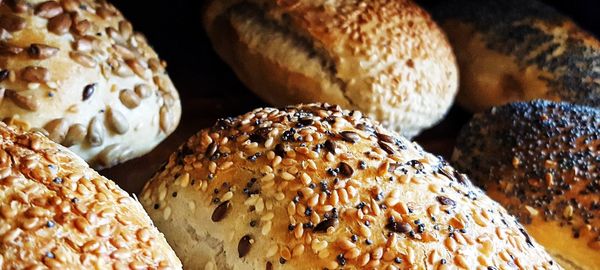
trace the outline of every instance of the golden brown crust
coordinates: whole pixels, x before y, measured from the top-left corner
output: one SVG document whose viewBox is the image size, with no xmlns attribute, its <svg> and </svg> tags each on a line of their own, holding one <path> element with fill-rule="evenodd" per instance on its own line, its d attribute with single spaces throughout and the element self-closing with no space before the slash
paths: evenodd
<svg viewBox="0 0 600 270">
<path fill-rule="evenodd" d="M 504 209 L 471 184 L 465 176 L 455 171 L 439 158 L 425 152 L 420 147 L 395 133 L 386 130 L 357 111 L 349 111 L 325 104 L 308 104 L 278 109 L 262 108 L 235 118 L 220 119 L 212 128 L 200 131 L 171 156 L 169 161 L 145 187 L 140 199 L 159 228 L 163 230 L 186 267 L 197 269 L 368 269 L 441 269 L 485 267 L 490 270 L 517 266 L 524 269 L 560 269 L 550 257 Z"/>
<path fill-rule="evenodd" d="M 165 71 L 165 63 L 161 61 L 142 35 L 134 31 L 131 25 L 115 7 L 105 1 L 77 0 L 45 1 L 32 0 L 28 1 L 3 1 L 0 7 L 0 25 L 2 29 L 0 39 L 0 120 L 27 129 L 44 130 L 53 140 L 68 147 L 95 167 L 109 167 L 148 152 L 174 130 L 179 120 L 181 112 L 178 94 Z M 12 18 L 10 26 L 6 18 Z"/>
<path fill-rule="evenodd" d="M 434 10 L 434 14 L 448 35 L 450 41 L 454 48 L 461 71 L 461 87 L 457 99 L 461 105 L 472 111 L 481 111 L 511 102 L 541 99 L 556 101 L 565 101 L 588 106 L 600 107 L 600 85 L 595 82 L 600 79 L 600 75 L 597 71 L 600 57 L 600 41 L 576 25 L 572 20 L 540 1 L 498 0 L 483 1 L 469 0 L 451 0 L 442 2 Z"/>
<path fill-rule="evenodd" d="M 0 268 L 5 269 L 164 269 L 181 269 L 181 264 L 163 237 L 157 230 L 139 203 L 122 190 L 113 182 L 101 176 L 86 165 L 83 161 L 68 150 L 52 142 L 39 133 L 20 134 L 0 122 Z"/>
<path fill-rule="evenodd" d="M 486 43 L 480 33 L 476 32 L 473 27 L 468 24 L 450 20 L 444 23 L 443 26 L 455 47 L 460 49 L 455 50 L 458 63 L 461 68 L 460 77 L 461 86 L 456 100 L 462 106 L 473 112 L 483 111 L 492 107 L 512 102 L 541 98 L 549 100 L 560 101 L 559 97 L 552 93 L 545 81 L 540 78 L 546 74 L 541 70 L 534 66 L 526 68 L 519 66 L 513 57 L 493 50 L 486 47 Z"/>
<path fill-rule="evenodd" d="M 451 104 L 457 90 L 458 74 L 454 56 L 444 35 L 427 13 L 411 1 L 404 0 L 352 1 L 345 0 L 331 1 L 301 1 L 230 0 L 210 2 L 204 14 L 204 24 L 216 50 L 247 85 L 264 99 L 275 104 L 291 104 L 303 102 L 324 101 L 350 105 L 379 120 L 384 124 L 409 136 L 413 136 L 440 120 Z M 237 55 L 260 59 L 249 62 Z M 227 25 L 234 34 L 222 30 L 222 25 Z"/>
<path fill-rule="evenodd" d="M 533 237 L 541 243 L 567 269 L 593 269 L 600 264 L 600 259 L 597 255 L 600 251 L 600 169 L 597 165 L 600 158 L 600 111 L 592 108 L 564 103 L 557 103 L 542 101 L 532 102 L 519 102 L 495 108 L 491 112 L 477 115 L 462 131 L 457 141 L 457 146 L 453 159 L 459 169 L 464 170 L 486 189 L 488 195 L 506 207 L 510 213 L 519 217 Z"/>
<path fill-rule="evenodd" d="M 341 93 L 339 87 L 332 85 L 327 85 L 326 82 L 320 81 L 306 74 L 290 69 L 268 58 L 257 52 L 252 50 L 245 44 L 241 42 L 232 42 L 240 39 L 230 22 L 226 21 L 220 17 L 214 28 L 220 33 L 213 36 L 212 42 L 226 62 L 232 63 L 239 59 L 244 59 L 232 67 L 235 71 L 238 77 L 252 88 L 263 99 L 269 103 L 278 106 L 285 106 L 288 104 L 293 104 L 300 100 L 308 102 L 317 102 L 321 100 L 329 100 L 335 103 L 347 106 L 351 105 Z M 285 94 L 272 93 L 272 89 L 279 89 L 279 93 L 285 90 Z M 287 78 L 282 81 L 281 78 Z"/>
</svg>

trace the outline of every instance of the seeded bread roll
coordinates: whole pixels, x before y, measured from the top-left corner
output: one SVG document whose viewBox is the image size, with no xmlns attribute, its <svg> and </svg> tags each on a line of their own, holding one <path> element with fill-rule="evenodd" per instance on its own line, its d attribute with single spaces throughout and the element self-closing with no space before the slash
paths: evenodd
<svg viewBox="0 0 600 270">
<path fill-rule="evenodd" d="M 103 177 L 88 167 L 86 163 L 70 151 L 37 133 L 18 133 L 0 122 L 0 269 L 181 269 L 181 263 L 164 238 L 153 225 L 141 205 L 113 182 Z"/>
<path fill-rule="evenodd" d="M 33 0 L 29 1 L 14 0 L 0 2 L 0 120 L 25 129 L 44 129 L 51 139 L 68 147 L 96 168 L 109 167 L 124 161 L 147 153 L 174 130 L 180 118 L 181 111 L 178 94 L 165 71 L 165 63 L 161 61 L 142 35 L 133 31 L 131 25 L 114 6 L 104 1 L 80 0 L 45 1 Z"/>
<path fill-rule="evenodd" d="M 461 132 L 453 159 L 458 168 L 465 171 L 487 190 L 488 194 L 506 207 L 510 213 L 519 217 L 533 237 L 541 243 L 555 258 L 566 269 L 598 269 L 600 263 L 600 190 L 600 111 L 587 107 L 543 101 L 534 101 L 529 103 L 520 102 L 496 108 L 490 112 L 476 116 Z"/>
<path fill-rule="evenodd" d="M 457 92 L 458 74 L 454 56 L 445 36 L 426 12 L 409 0 L 350 1 L 346 0 L 323 1 L 301 0 L 214 0 L 208 2 L 204 17 L 204 25 L 217 53 L 227 62 L 242 81 L 265 101 L 277 106 L 313 102 L 329 102 L 360 110 L 407 136 L 413 136 L 436 123 L 444 116 L 451 105 Z"/>
<path fill-rule="evenodd" d="M 335 106 L 312 104 L 281 109 L 263 108 L 235 118 L 221 119 L 211 128 L 199 132 L 171 156 L 167 164 L 144 188 L 140 200 L 182 260 L 186 269 L 433 269 L 472 268 L 503 269 L 517 266 L 523 269 L 560 269 L 550 257 L 504 209 L 471 184 L 467 178 L 450 167 L 441 159 L 425 152 L 416 144 L 364 117 L 360 112 L 343 110 Z"/>
<path fill-rule="evenodd" d="M 434 15 L 447 34 L 454 48 L 461 72 L 461 87 L 457 99 L 458 103 L 472 111 L 482 111 L 500 105 L 515 101 L 527 101 L 535 99 L 543 99 L 555 101 L 564 101 L 596 107 L 600 107 L 600 61 L 600 42 L 575 24 L 571 19 L 564 16 L 552 8 L 536 0 L 490 0 L 486 1 L 470 0 L 443 1 L 434 10 Z"/>
</svg>

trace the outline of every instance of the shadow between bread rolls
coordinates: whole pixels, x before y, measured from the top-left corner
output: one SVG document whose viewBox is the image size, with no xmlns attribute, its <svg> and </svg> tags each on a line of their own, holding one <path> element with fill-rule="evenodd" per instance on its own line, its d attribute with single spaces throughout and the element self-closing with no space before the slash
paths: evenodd
<svg viewBox="0 0 600 270">
<path fill-rule="evenodd" d="M 175 129 L 180 118 L 181 110 L 178 94 L 165 70 L 165 63 L 161 61 L 142 35 L 134 31 L 131 25 L 114 6 L 105 1 L 75 0 L 47 1 L 34 0 L 30 1 L 0 1 L 0 119 L 12 125 L 42 131 L 53 140 L 66 146 L 96 168 L 110 167 L 126 160 L 146 154 Z"/>
<path fill-rule="evenodd" d="M 460 69 L 460 89 L 457 99 L 458 103 L 474 112 L 483 111 L 492 107 L 516 101 L 525 101 L 540 99 L 563 101 L 600 108 L 600 42 L 568 18 L 549 6 L 537 0 L 522 1 L 518 0 L 452 0 L 443 1 L 432 9 L 435 18 L 446 32 L 454 49 Z"/>
<path fill-rule="evenodd" d="M 113 182 L 101 176 L 87 165 L 83 160 L 67 149 L 51 141 L 39 133 L 19 133 L 0 122 L 0 269 L 181 269 L 181 263 L 167 243 L 163 235 L 159 233 L 141 205 Z"/>
<path fill-rule="evenodd" d="M 510 213 L 517 216 L 534 238 L 542 244 L 565 269 L 598 269 L 600 263 L 600 113 L 597 109 L 565 103 L 556 103 L 545 101 L 515 103 L 495 108 L 488 112 L 475 116 L 468 125 L 464 127 L 458 139 L 453 161 L 458 168 L 468 173 L 480 185 L 485 189 L 488 195 L 506 207 Z"/>
<path fill-rule="evenodd" d="M 562 269 L 506 210 L 490 199 L 464 175 L 456 171 L 440 158 L 426 152 L 418 145 L 370 120 L 358 111 L 343 110 L 338 106 L 323 104 L 308 104 L 281 108 L 261 108 L 237 117 L 219 119 L 215 125 L 199 132 L 172 154 L 166 164 L 144 187 L 140 200 L 158 227 L 162 230 L 187 269 L 438 269 L 471 268 L 501 269 L 518 267 L 524 269 Z"/>
<path fill-rule="evenodd" d="M 454 100 L 458 85 L 458 73 L 454 56 L 446 37 L 425 11 L 409 0 L 389 1 L 326 1 L 220 0 L 207 2 L 204 14 L 204 25 L 216 51 L 246 85 L 263 99 L 273 105 L 280 106 L 299 103 L 328 102 L 360 110 L 389 127 L 411 137 L 436 123 L 444 116 Z"/>
</svg>

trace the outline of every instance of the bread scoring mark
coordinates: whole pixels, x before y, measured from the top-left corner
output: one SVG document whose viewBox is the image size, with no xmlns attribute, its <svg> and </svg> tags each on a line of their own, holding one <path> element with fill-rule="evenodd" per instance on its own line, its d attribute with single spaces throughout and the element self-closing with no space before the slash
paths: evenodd
<svg viewBox="0 0 600 270">
<path fill-rule="evenodd" d="M 551 94 L 559 97 L 563 100 L 600 108 L 600 42 L 580 28 L 573 25 L 572 21 L 549 6 L 537 1 L 501 0 L 485 1 L 455 0 L 446 2 L 434 9 L 436 17 L 441 21 L 457 20 L 473 26 L 482 36 L 488 48 L 510 56 L 514 59 L 522 70 L 532 66 L 536 67 L 550 75 L 540 75 L 539 79 L 546 82 L 550 89 Z M 562 29 L 560 33 L 556 34 L 556 29 Z"/>
<path fill-rule="evenodd" d="M 303 36 L 299 33 L 292 30 L 289 19 L 285 14 L 278 20 L 269 17 L 261 7 L 254 3 L 246 2 L 241 2 L 231 6 L 225 14 L 220 16 L 225 16 L 229 17 L 234 14 L 243 18 L 248 18 L 259 24 L 267 32 L 276 32 L 281 34 L 293 42 L 297 49 L 301 51 L 311 59 L 317 59 L 326 73 L 330 82 L 338 87 L 347 102 L 355 107 L 354 101 L 346 95 L 346 82 L 337 77 L 337 70 L 335 60 L 324 50 L 319 48 L 324 47 L 307 37 Z"/>
<path fill-rule="evenodd" d="M 571 226 L 573 238 L 579 238 L 583 235 L 590 234 L 587 238 L 591 246 L 600 244 L 600 166 L 595 165 L 600 161 L 600 111 L 589 107 L 544 101 L 514 103 L 496 108 L 490 112 L 477 116 L 462 130 L 457 142 L 454 161 L 457 167 L 467 172 L 480 184 L 487 189 L 492 186 L 507 197 L 519 200 L 505 203 L 505 207 L 513 214 L 519 217 L 521 222 L 528 224 L 534 219 L 541 218 L 546 221 L 557 221 L 563 226 Z"/>
</svg>

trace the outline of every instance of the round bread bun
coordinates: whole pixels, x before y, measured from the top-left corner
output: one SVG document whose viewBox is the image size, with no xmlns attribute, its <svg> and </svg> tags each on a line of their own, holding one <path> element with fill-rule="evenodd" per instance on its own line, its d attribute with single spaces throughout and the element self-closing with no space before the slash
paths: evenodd
<svg viewBox="0 0 600 270">
<path fill-rule="evenodd" d="M 588 107 L 544 101 L 532 101 L 515 103 L 496 108 L 489 112 L 478 115 L 464 128 L 459 137 L 453 159 L 457 167 L 472 176 L 474 180 L 486 190 L 488 195 L 502 204 L 512 214 L 517 216 L 534 238 L 546 248 L 562 266 L 568 269 L 598 269 L 600 263 L 600 189 L 600 111 Z"/>
<path fill-rule="evenodd" d="M 578 26 L 569 18 L 562 15 L 552 8 L 536 0 L 490 0 L 486 1 L 470 0 L 452 0 L 446 1 L 434 8 L 434 15 L 447 34 L 456 54 L 461 73 L 460 80 L 461 87 L 457 99 L 459 104 L 474 112 L 486 110 L 492 107 L 516 101 L 529 101 L 535 99 L 543 99 L 555 101 L 565 101 L 589 106 L 600 107 L 600 61 L 600 42 Z"/>
<path fill-rule="evenodd" d="M 560 268 L 511 215 L 438 157 L 427 153 L 419 146 L 363 116 L 359 111 L 349 111 L 325 104 L 309 104 L 280 109 L 262 108 L 238 117 L 221 119 L 211 128 L 200 131 L 171 156 L 168 162 L 144 188 L 140 200 L 158 227 L 162 230 L 187 269 L 485 269 L 505 269 L 515 267 L 526 269 L 556 269 Z"/>
<path fill-rule="evenodd" d="M 217 52 L 247 86 L 268 103 L 277 106 L 284 106 L 297 103 L 328 102 L 360 110 L 389 127 L 411 137 L 438 122 L 446 113 L 453 102 L 458 88 L 458 73 L 455 59 L 446 37 L 426 12 L 410 0 L 349 1 L 345 0 L 324 1 L 302 0 L 213 0 L 208 2 L 204 15 L 204 26 Z"/>
<path fill-rule="evenodd" d="M 46 1 L 32 0 L 26 1 L 13 0 L 0 2 L 0 120 L 25 129 L 43 130 L 53 140 L 66 146 L 96 168 L 104 168 L 147 153 L 175 129 L 180 118 L 181 111 L 178 94 L 165 70 L 165 63 L 161 61 L 142 35 L 133 31 L 131 25 L 115 7 L 105 1 L 79 0 Z"/>
<path fill-rule="evenodd" d="M 51 141 L 39 133 L 18 133 L 0 121 L 0 269 L 181 269 L 181 263 L 162 235 L 157 230 L 141 205 L 113 182 L 101 176 L 69 150 Z"/>
</svg>

